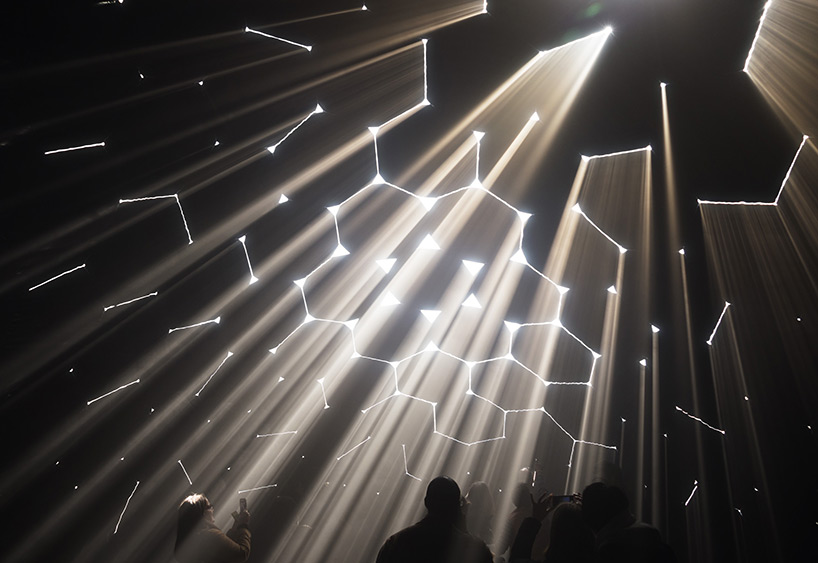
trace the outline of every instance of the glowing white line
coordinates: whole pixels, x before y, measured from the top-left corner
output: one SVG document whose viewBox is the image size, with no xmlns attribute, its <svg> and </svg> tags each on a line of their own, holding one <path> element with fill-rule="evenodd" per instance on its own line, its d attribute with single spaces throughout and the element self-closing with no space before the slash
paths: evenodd
<svg viewBox="0 0 818 563">
<path fill-rule="evenodd" d="M 725 305 L 711 334 L 709 339 L 707 341 L 707 345 L 712 345 L 713 338 L 714 338 L 722 320 L 728 308 L 731 304 L 725 300 Z"/>
<path fill-rule="evenodd" d="M 101 396 L 86 402 L 88 406 L 89 405 L 106 397 L 110 396 L 110 395 L 128 387 L 132 385 L 140 383 L 140 379 L 131 382 L 127 384 L 121 386 Z"/>
<path fill-rule="evenodd" d="M 652 148 L 649 144 L 648 146 L 640 148 L 622 151 L 599 155 L 582 156 L 588 160 L 592 159 L 605 158 L 624 155 L 631 154 L 644 151 L 651 151 Z"/>
<path fill-rule="evenodd" d="M 312 47 L 279 37 L 268 34 L 255 30 L 246 27 L 244 32 L 248 32 L 260 35 L 269 38 L 287 43 L 304 49 L 311 52 Z"/>
<path fill-rule="evenodd" d="M 210 376 L 199 391 L 194 395 L 198 397 L 199 395 L 209 383 L 216 374 L 224 364 L 233 354 L 231 351 L 228 351 L 226 356 L 221 362 L 214 372 Z"/>
<path fill-rule="evenodd" d="M 244 490 L 240 490 L 236 493 L 238 494 L 244 494 L 244 493 L 273 488 L 277 487 L 277 484 L 274 484 L 270 485 L 262 486 Z"/>
<path fill-rule="evenodd" d="M 768 10 L 772 4 L 772 0 L 768 0 L 765 4 L 759 23 L 756 33 L 744 65 L 743 72 L 750 74 L 749 73 L 749 65 L 757 42 L 759 38 L 764 21 L 767 15 Z"/>
<path fill-rule="evenodd" d="M 576 443 L 590 445 L 603 448 L 615 450 L 617 449 L 617 447 L 612 445 L 607 445 L 599 443 L 589 441 L 581 440 L 575 440 Z"/>
<path fill-rule="evenodd" d="M 721 433 L 722 435 L 726 435 L 726 432 L 723 430 L 710 425 L 701 419 L 697 417 L 690 414 L 676 405 L 676 410 L 684 414 L 690 418 L 717 432 Z"/>
<path fill-rule="evenodd" d="M 698 484 L 697 480 L 695 481 L 694 482 L 694 487 L 690 495 L 686 501 L 684 506 L 688 506 L 689 503 L 692 499 L 697 490 L 698 486 Z"/>
<path fill-rule="evenodd" d="M 168 332 L 169 334 L 173 332 L 181 330 L 185 330 L 201 326 L 211 323 L 220 324 L 220 317 L 209 320 L 204 321 L 190 325 L 173 328 L 169 329 Z"/>
<path fill-rule="evenodd" d="M 317 381 L 321 387 L 322 395 L 325 404 L 324 409 L 327 409 L 331 407 L 328 405 L 327 398 L 324 385 L 324 381 L 323 378 L 318 380 Z"/>
<path fill-rule="evenodd" d="M 190 477 L 183 464 L 182 463 L 181 459 L 177 460 L 185 475 L 185 476 L 189 482 L 190 485 L 192 485 L 192 481 Z"/>
<path fill-rule="evenodd" d="M 283 138 L 273 145 L 267 147 L 268 152 L 272 154 L 274 153 L 278 146 L 282 143 L 308 120 L 314 115 L 319 113 L 323 113 L 323 109 L 320 105 L 316 105 L 316 108 L 311 112 L 302 120 L 286 134 Z"/>
<path fill-rule="evenodd" d="M 274 437 L 278 436 L 287 435 L 292 435 L 297 434 L 297 431 L 287 431 L 283 432 L 266 434 L 257 434 L 256 438 Z"/>
<path fill-rule="evenodd" d="M 249 284 L 251 285 L 257 282 L 258 278 L 254 274 L 250 260 L 246 245 L 246 234 L 238 238 L 238 240 L 242 245 L 248 266 L 251 276 Z"/>
<path fill-rule="evenodd" d="M 789 179 L 791 173 L 800 153 L 806 142 L 810 138 L 805 134 L 802 139 L 802 142 L 799 147 L 783 180 L 779 191 L 774 201 L 777 206 L 777 204 L 786 184 Z"/>
<path fill-rule="evenodd" d="M 418 481 L 422 481 L 421 479 L 413 475 L 408 471 L 408 467 L 405 444 L 402 444 L 405 471 L 405 475 L 410 477 Z"/>
<path fill-rule="evenodd" d="M 358 444 L 348 451 L 335 459 L 339 461 L 353 451 L 360 447 L 371 439 L 371 436 L 369 436 L 364 440 Z"/>
<path fill-rule="evenodd" d="M 583 217 L 600 233 L 608 240 L 618 248 L 620 254 L 625 253 L 627 250 L 608 235 L 590 219 L 584 211 L 580 207 L 578 203 L 571 208 L 571 210 L 579 214 Z"/>
<path fill-rule="evenodd" d="M 29 288 L 28 292 L 38 288 L 59 278 L 75 271 L 86 267 L 86 263 L 81 265 L 73 268 L 57 275 L 45 281 L 30 288 Z"/>
<path fill-rule="evenodd" d="M 148 294 L 114 305 L 104 307 L 104 312 L 114 308 L 130 304 L 137 301 L 152 297 L 158 295 L 158 292 L 153 292 Z"/>
<path fill-rule="evenodd" d="M 114 533 L 115 534 L 117 533 L 124 514 L 128 507 L 129 503 L 131 499 L 135 493 L 140 482 L 136 480 L 136 484 L 132 492 L 128 498 L 123 509 L 121 513 L 118 521 L 115 528 Z"/>
<path fill-rule="evenodd" d="M 193 242 L 184 213 L 178 194 L 167 194 L 169 195 L 150 196 L 138 198 L 123 199 L 118 200 L 120 204 L 162 199 L 173 198 L 175 199 L 180 212 L 187 235 L 189 240 L 189 244 L 193 244 Z"/>
<path fill-rule="evenodd" d="M 44 155 L 56 154 L 57 153 L 72 151 L 90 148 L 97 147 L 104 147 L 106 142 L 100 142 L 96 143 L 78 146 L 59 149 L 52 150 L 44 152 Z"/>
<path fill-rule="evenodd" d="M 422 102 L 425 106 L 429 104 L 428 96 L 427 75 L 427 45 L 428 39 L 422 39 L 423 49 L 424 73 L 424 98 Z"/>
</svg>

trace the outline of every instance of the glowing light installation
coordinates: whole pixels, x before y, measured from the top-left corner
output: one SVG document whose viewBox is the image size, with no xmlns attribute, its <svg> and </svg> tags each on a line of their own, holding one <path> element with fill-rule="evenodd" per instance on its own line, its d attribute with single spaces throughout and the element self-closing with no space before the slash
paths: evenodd
<svg viewBox="0 0 818 563">
<path fill-rule="evenodd" d="M 231 351 L 228 351 L 227 354 L 216 369 L 209 377 L 201 388 L 195 395 L 197 398 L 224 364 L 233 354 Z"/>
<path fill-rule="evenodd" d="M 701 419 L 687 412 L 678 406 L 675 406 L 676 410 L 682 413 L 692 419 L 713 430 L 722 434 L 722 435 L 726 435 L 726 431 L 715 427 L 707 423 Z"/>
<path fill-rule="evenodd" d="M 100 142 L 78 146 L 56 149 L 44 152 L 44 155 L 48 155 L 60 153 L 98 147 L 105 147 L 105 142 Z"/>
<path fill-rule="evenodd" d="M 259 281 L 259 280 L 254 274 L 250 260 L 246 245 L 246 234 L 238 238 L 238 240 L 242 245 L 248 266 L 251 275 L 249 285 L 251 285 Z"/>
<path fill-rule="evenodd" d="M 299 43 L 286 39 L 268 34 L 263 32 L 251 29 L 249 27 L 245 27 L 245 33 L 252 33 L 279 41 L 295 46 L 302 48 L 308 51 L 312 51 L 312 46 L 306 45 Z"/>
<path fill-rule="evenodd" d="M 618 243 L 594 223 L 585 213 L 581 208 L 579 203 L 576 203 L 570 210 L 582 216 L 588 223 L 619 249 L 620 254 L 627 252 L 627 249 Z M 617 154 L 626 154 L 624 153 L 616 153 L 613 155 L 605 155 L 608 156 L 614 156 Z M 589 157 L 592 158 L 600 158 L 598 157 Z M 640 151 L 646 149 L 639 149 Z M 627 152 L 633 152 L 632 150 Z"/>
<path fill-rule="evenodd" d="M 140 383 L 140 379 L 131 382 L 127 384 L 121 386 L 101 396 L 91 400 L 87 401 L 87 405 L 92 405 L 91 404 L 109 396 L 115 393 L 133 385 Z"/>
<path fill-rule="evenodd" d="M 719 327 L 726 312 L 731 303 L 725 301 L 725 305 L 711 334 L 707 342 L 708 346 L 712 345 L 713 340 Z"/>
<path fill-rule="evenodd" d="M 746 59 L 745 64 L 742 71 L 749 74 L 749 67 L 752 56 L 759 38 L 764 21 L 765 20 L 769 9 L 772 3 L 772 0 L 768 0 L 765 4 L 759 23 L 758 27 Z"/>
<path fill-rule="evenodd" d="M 690 494 L 689 498 L 684 502 L 685 506 L 689 506 L 688 505 L 692 499 L 698 488 L 698 482 L 696 479 L 694 482 L 694 487 Z"/>
<path fill-rule="evenodd" d="M 348 455 L 354 451 L 355 450 L 362 446 L 371 439 L 371 436 L 368 436 L 368 437 L 358 444 L 340 456 L 335 459 L 339 461 L 344 457 Z"/>
<path fill-rule="evenodd" d="M 182 459 L 177 460 L 177 461 L 182 470 L 190 485 L 192 485 L 192 481 L 181 460 Z"/>
<path fill-rule="evenodd" d="M 408 465 L 406 452 L 406 448 L 405 444 L 402 444 L 402 448 L 404 461 L 405 475 L 414 479 L 418 481 L 422 481 L 420 478 L 415 476 L 408 471 Z"/>
<path fill-rule="evenodd" d="M 119 204 L 147 201 L 152 200 L 174 198 L 180 211 L 184 226 L 189 240 L 189 244 L 193 244 L 193 242 L 178 194 L 170 194 L 166 195 L 162 195 L 128 199 L 120 199 Z"/>
<path fill-rule="evenodd" d="M 297 434 L 297 431 L 286 431 L 282 432 L 265 434 L 257 434 L 256 438 L 274 437 L 286 435 L 293 435 Z"/>
<path fill-rule="evenodd" d="M 245 494 L 245 493 L 268 489 L 277 487 L 277 483 L 275 484 L 261 486 L 237 491 L 237 494 Z"/>
<path fill-rule="evenodd" d="M 282 143 L 299 128 L 305 123 L 314 115 L 323 113 L 324 111 L 320 104 L 317 104 L 314 110 L 313 110 L 303 119 L 296 125 L 285 134 L 278 142 L 273 145 L 267 147 L 268 152 L 274 154 L 278 146 Z M 286 201 L 287 201 L 286 195 L 281 197 Z M 278 203 L 282 203 L 281 199 Z"/>
<path fill-rule="evenodd" d="M 190 325 L 174 328 L 169 329 L 168 332 L 169 334 L 176 331 L 185 330 L 213 323 L 214 324 L 219 324 L 221 319 L 220 316 L 214 319 L 204 321 Z"/>
<path fill-rule="evenodd" d="M 396 388 L 393 394 L 362 410 L 363 414 L 395 397 L 405 397 L 429 405 L 432 409 L 434 433 L 462 445 L 469 446 L 507 438 L 505 432 L 508 415 L 526 412 L 541 412 L 551 419 L 572 442 L 571 460 L 577 444 L 583 444 L 615 450 L 616 447 L 575 438 L 550 415 L 543 407 L 530 409 L 504 409 L 488 399 L 473 392 L 471 382 L 471 371 L 474 365 L 498 361 L 511 361 L 536 377 L 546 387 L 554 385 L 576 385 L 590 387 L 596 364 L 601 355 L 593 350 L 563 325 L 558 318 L 551 321 L 519 324 L 506 321 L 505 325 L 510 334 L 508 351 L 501 356 L 476 362 L 470 362 L 439 349 L 433 342 L 424 349 L 396 361 L 362 355 L 357 347 L 354 329 L 358 319 L 346 321 L 315 317 L 310 312 L 305 286 L 309 278 L 332 260 L 347 252 L 339 253 L 338 249 L 343 248 L 338 221 L 339 212 L 344 206 L 364 190 L 376 186 L 380 189 L 394 189 L 418 200 L 427 211 L 438 201 L 467 190 L 478 190 L 514 212 L 519 220 L 519 236 L 518 251 L 509 259 L 523 265 L 554 286 L 560 297 L 558 311 L 562 309 L 562 298 L 569 289 L 558 284 L 529 264 L 522 251 L 525 223 L 531 215 L 517 209 L 483 186 L 478 175 L 470 185 L 459 188 L 435 198 L 424 198 L 389 182 L 381 176 L 380 171 L 377 137 L 383 125 L 368 128 L 373 137 L 376 171 L 376 176 L 369 184 L 337 205 L 329 206 L 327 210 L 333 218 L 337 241 L 336 250 L 305 277 L 292 282 L 299 288 L 305 310 L 305 320 L 268 352 L 274 354 L 305 325 L 312 322 L 321 322 L 343 325 L 351 332 L 353 351 L 351 359 L 362 359 L 391 365 Z M 503 413 L 503 432 L 501 436 L 470 442 L 466 442 L 437 430 L 437 403 L 404 393 L 399 389 L 397 373 L 398 366 L 424 352 L 443 354 L 461 362 L 469 368 L 469 388 L 467 394 L 488 403 Z M 547 381 L 539 374 L 516 359 L 512 352 L 515 334 L 523 327 L 533 327 L 552 326 L 558 328 L 587 350 L 593 359 L 587 381 Z M 400 300 L 387 290 L 379 301 L 381 306 L 400 305 Z M 440 247 L 428 234 L 419 245 L 419 249 L 439 251 Z M 396 259 L 383 259 L 376 262 L 387 273 L 392 270 Z M 421 313 L 431 322 L 435 321 L 440 311 L 425 310 Z M 479 307 L 480 303 L 472 293 L 462 305 Z M 317 381 L 321 387 L 325 408 L 329 408 L 323 378 Z M 475 131 L 476 149 L 479 156 L 482 133 Z M 478 263 L 463 262 L 469 270 L 479 271 Z M 623 253 L 626 249 L 605 235 Z"/>
<path fill-rule="evenodd" d="M 59 274 L 45 281 L 30 288 L 28 291 L 32 291 L 49 283 L 61 277 L 74 272 L 78 270 L 86 267 L 85 263 L 80 265 Z"/>
<path fill-rule="evenodd" d="M 145 299 L 159 295 L 158 292 L 153 292 L 148 294 L 128 300 L 117 304 L 104 307 L 103 312 L 107 311 L 111 309 L 126 305 Z"/>
<path fill-rule="evenodd" d="M 139 481 L 136 481 L 136 484 L 132 492 L 128 498 L 123 509 L 121 513 L 118 521 L 115 528 L 114 533 L 115 534 L 117 533 L 123 517 L 127 509 L 129 504 L 137 489 L 140 483 Z"/>
<path fill-rule="evenodd" d="M 801 144 L 799 146 L 782 182 L 780 189 L 774 200 L 770 202 L 757 202 L 735 201 L 714 201 L 697 199 L 698 205 L 723 205 L 746 206 L 777 206 L 779 200 L 788 181 L 794 166 L 804 146 L 809 138 L 807 135 L 803 135 Z"/>
</svg>

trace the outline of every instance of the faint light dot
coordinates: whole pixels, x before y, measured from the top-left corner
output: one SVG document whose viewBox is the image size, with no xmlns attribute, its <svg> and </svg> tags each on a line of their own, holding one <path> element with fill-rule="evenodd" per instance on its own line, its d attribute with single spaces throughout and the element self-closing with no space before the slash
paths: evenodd
<svg viewBox="0 0 818 563">
<path fill-rule="evenodd" d="M 248 414 L 251 413 L 251 409 L 247 411 Z"/>
<path fill-rule="evenodd" d="M 211 421 L 209 418 L 207 421 L 208 425 Z"/>
<path fill-rule="evenodd" d="M 305 459 L 305 455 L 304 457 L 302 454 L 301 459 Z"/>
<path fill-rule="evenodd" d="M 801 317 L 797 317 L 796 319 L 799 323 L 800 322 L 802 321 Z"/>
<path fill-rule="evenodd" d="M 380 494 L 379 490 L 377 493 L 376 491 L 376 495 L 380 495 Z"/>
<path fill-rule="evenodd" d="M 745 395 L 744 397 L 745 401 L 749 401 L 749 400 L 748 396 Z"/>
<path fill-rule="evenodd" d="M 346 487 L 347 486 L 345 482 L 343 485 L 343 487 Z"/>
<path fill-rule="evenodd" d="M 125 458 L 123 457 L 121 457 L 120 461 L 124 461 Z"/>
<path fill-rule="evenodd" d="M 227 471 L 230 471 L 231 469 L 231 467 L 227 467 Z"/>
<path fill-rule="evenodd" d="M 59 465 L 60 463 L 60 461 L 57 461 L 55 465 Z"/>
<path fill-rule="evenodd" d="M 75 485 L 74 490 L 77 490 L 78 489 L 78 485 Z"/>
<path fill-rule="evenodd" d="M 325 484 L 325 485 L 329 486 L 330 484 L 331 483 L 327 481 Z"/>
</svg>

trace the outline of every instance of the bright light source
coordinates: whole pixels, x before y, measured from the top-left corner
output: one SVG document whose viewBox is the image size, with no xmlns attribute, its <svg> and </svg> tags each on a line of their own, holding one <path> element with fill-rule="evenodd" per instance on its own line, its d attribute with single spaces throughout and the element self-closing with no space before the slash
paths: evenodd
<svg viewBox="0 0 818 563">
<path fill-rule="evenodd" d="M 639 364 L 644 367 L 648 366 L 647 365 L 647 360 L 645 359 L 643 359 L 639 361 Z"/>
<path fill-rule="evenodd" d="M 392 306 L 402 304 L 391 292 L 387 291 L 385 296 L 381 301 L 381 306 Z"/>
<path fill-rule="evenodd" d="M 368 127 L 368 129 L 373 136 L 375 136 L 378 134 L 380 127 L 378 126 L 372 126 Z"/>
<path fill-rule="evenodd" d="M 483 308 L 479 302 L 474 294 L 475 293 L 471 293 L 461 305 L 465 307 L 478 308 Z"/>
<path fill-rule="evenodd" d="M 387 273 L 389 273 L 396 262 L 396 258 L 390 258 L 384 259 L 376 260 L 376 264 Z"/>
<path fill-rule="evenodd" d="M 325 111 L 320 104 L 317 104 L 315 110 L 312 112 L 315 114 L 319 114 L 324 112 Z"/>
<path fill-rule="evenodd" d="M 420 202 L 428 212 L 436 203 L 437 202 L 437 198 L 431 197 L 418 197 L 418 198 Z"/>
<path fill-rule="evenodd" d="M 340 208 L 340 205 L 334 205 L 336 206 L 331 206 L 326 208 L 333 216 L 337 216 L 337 214 Z"/>
<path fill-rule="evenodd" d="M 514 322 L 508 321 L 504 321 L 504 324 L 511 334 L 513 334 L 522 326 L 519 324 Z"/>
<path fill-rule="evenodd" d="M 517 214 L 520 219 L 524 225 L 526 224 L 528 220 L 532 215 L 531 213 L 528 213 L 517 210 Z"/>
<path fill-rule="evenodd" d="M 346 248 L 339 244 L 336 248 L 332 255 L 334 257 L 339 257 L 346 256 L 350 254 L 348 250 Z"/>
<path fill-rule="evenodd" d="M 420 249 L 435 250 L 440 250 L 440 246 L 436 243 L 430 234 L 422 240 L 418 248 Z"/>
<path fill-rule="evenodd" d="M 299 288 L 303 288 L 307 280 L 307 277 L 296 280 L 293 283 L 297 285 Z"/>
<path fill-rule="evenodd" d="M 479 141 L 484 137 L 485 133 L 486 132 L 477 131 L 473 131 L 473 135 L 477 141 Z"/>
<path fill-rule="evenodd" d="M 424 317 L 428 319 L 430 322 L 434 322 L 441 312 L 440 310 L 421 310 L 420 312 L 422 313 Z"/>
<path fill-rule="evenodd" d="M 540 120 L 540 118 L 537 112 L 536 111 L 530 116 L 529 121 L 535 122 L 539 122 Z"/>
<path fill-rule="evenodd" d="M 462 263 L 472 275 L 475 275 L 483 268 L 484 264 L 482 263 L 467 260 L 463 260 Z"/>
<path fill-rule="evenodd" d="M 611 294 L 617 294 L 617 291 L 614 285 L 612 285 L 606 290 Z"/>
<path fill-rule="evenodd" d="M 371 182 L 371 184 L 376 185 L 380 185 L 385 183 L 385 180 L 378 172 Z"/>
<path fill-rule="evenodd" d="M 511 261 L 527 265 L 528 263 L 526 258 L 522 249 L 519 249 L 510 259 Z"/>
<path fill-rule="evenodd" d="M 571 207 L 571 211 L 575 212 L 576 213 L 582 214 L 583 212 L 581 208 L 579 203 L 576 203 L 575 205 Z"/>
<path fill-rule="evenodd" d="M 279 199 L 279 202 L 277 203 L 281 204 L 285 203 L 289 201 L 289 199 L 286 195 L 282 194 Z"/>
<path fill-rule="evenodd" d="M 660 329 L 654 325 L 651 324 L 651 329 L 654 334 L 660 332 Z"/>
<path fill-rule="evenodd" d="M 679 254 L 684 256 L 685 254 L 685 249 L 683 248 L 678 251 Z"/>
</svg>

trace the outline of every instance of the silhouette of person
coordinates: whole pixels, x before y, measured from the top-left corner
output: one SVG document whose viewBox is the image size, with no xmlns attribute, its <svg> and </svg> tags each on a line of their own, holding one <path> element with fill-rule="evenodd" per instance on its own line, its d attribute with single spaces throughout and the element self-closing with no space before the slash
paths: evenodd
<svg viewBox="0 0 818 563">
<path fill-rule="evenodd" d="M 487 483 L 480 481 L 474 483 L 470 486 L 465 498 L 468 503 L 468 509 L 466 515 L 467 531 L 472 535 L 482 540 L 487 544 L 491 544 L 493 540 L 493 534 L 491 526 L 494 514 L 494 501 L 491 492 Z"/>
<path fill-rule="evenodd" d="M 492 563 L 492 554 L 484 542 L 459 529 L 456 524 L 460 513 L 460 489 L 455 481 L 445 475 L 434 479 L 429 483 L 424 501 L 428 514 L 419 522 L 394 534 L 383 544 L 376 559 L 377 563 Z"/>
<path fill-rule="evenodd" d="M 215 524 L 213 508 L 206 496 L 202 494 L 192 494 L 183 500 L 178 509 L 177 534 L 174 552 L 178 563 L 238 563 L 246 561 L 250 555 L 251 537 L 249 526 L 250 513 L 245 510 L 235 514 L 233 527 L 225 534 Z"/>
<path fill-rule="evenodd" d="M 676 558 L 669 546 L 662 541 L 659 531 L 651 526 L 636 520 L 630 513 L 627 498 L 620 488 L 597 482 L 586 487 L 582 495 L 582 517 L 596 534 L 597 561 L 601 563 L 676 563 Z"/>
</svg>

